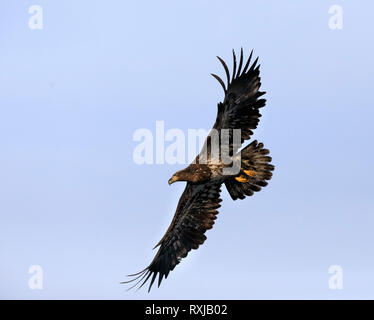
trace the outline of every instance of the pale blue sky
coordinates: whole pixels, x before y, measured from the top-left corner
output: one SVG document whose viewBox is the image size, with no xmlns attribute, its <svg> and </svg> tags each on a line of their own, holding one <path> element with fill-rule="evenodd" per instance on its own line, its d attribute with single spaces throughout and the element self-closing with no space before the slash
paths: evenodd
<svg viewBox="0 0 374 320">
<path fill-rule="evenodd" d="M 373 128 L 374 45 L 372 41 L 374 5 L 371 1 L 152 1 L 94 1 L 0 0 L 0 7 L 0 297 L 30 299 L 115 299 L 166 298 L 233 299 L 374 298 L 374 271 Z M 169 186 L 166 180 L 183 165 L 136 165 L 131 158 L 136 142 L 131 141 L 134 131 L 139 128 L 154 130 L 156 120 L 164 120 L 166 129 L 210 128 L 215 119 L 217 102 L 222 98 L 222 89 L 209 73 L 224 74 L 216 55 L 230 61 L 232 48 L 239 50 L 242 45 L 247 54 L 252 48 L 260 57 L 262 81 L 268 102 L 255 137 L 264 142 L 271 151 L 276 169 L 270 185 L 254 196 L 243 201 L 231 201 L 225 189 L 222 194 L 223 202 L 215 227 L 207 233 L 208 239 L 200 249 L 191 253 L 170 275 L 160 288 L 150 291 L 127 292 L 119 282 L 126 279 L 125 275 L 143 269 L 156 253 L 151 250 L 167 228 L 184 187 L 182 183 Z M 30 30 L 28 8 L 36 3 L 44 9 L 44 30 Z M 41 265 L 44 271 L 44 290 L 29 290 L 29 265 Z M 328 8 L 334 4 L 342 5 L 344 12 L 343 30 L 330 30 Z M 344 273 L 343 290 L 329 290 L 329 265 L 341 265 Z"/>
</svg>

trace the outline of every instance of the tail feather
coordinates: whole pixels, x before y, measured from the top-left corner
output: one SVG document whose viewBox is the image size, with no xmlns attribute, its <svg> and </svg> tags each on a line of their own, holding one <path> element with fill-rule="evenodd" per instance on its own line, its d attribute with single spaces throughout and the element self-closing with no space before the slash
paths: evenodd
<svg viewBox="0 0 374 320">
<path fill-rule="evenodd" d="M 255 192 L 259 191 L 269 183 L 266 181 L 271 179 L 274 166 L 270 163 L 272 159 L 269 155 L 269 150 L 265 149 L 263 143 L 259 143 L 255 140 L 247 146 L 241 151 L 241 169 L 238 175 L 230 177 L 225 183 L 227 189 L 230 195 L 233 200 L 243 199 L 247 196 L 251 196 Z"/>
</svg>

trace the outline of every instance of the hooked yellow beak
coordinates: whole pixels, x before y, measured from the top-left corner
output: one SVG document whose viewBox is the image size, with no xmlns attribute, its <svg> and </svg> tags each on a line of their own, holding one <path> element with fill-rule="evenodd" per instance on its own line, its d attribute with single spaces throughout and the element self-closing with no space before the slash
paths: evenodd
<svg viewBox="0 0 374 320">
<path fill-rule="evenodd" d="M 179 180 L 178 179 L 174 174 L 168 181 L 169 186 L 170 185 L 175 182 Z"/>
</svg>

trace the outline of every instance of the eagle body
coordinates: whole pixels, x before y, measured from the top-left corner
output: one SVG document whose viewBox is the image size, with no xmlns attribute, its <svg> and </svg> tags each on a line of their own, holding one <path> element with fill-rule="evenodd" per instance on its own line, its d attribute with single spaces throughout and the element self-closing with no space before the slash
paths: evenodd
<svg viewBox="0 0 374 320">
<path fill-rule="evenodd" d="M 130 275 L 134 278 L 124 283 L 137 281 L 131 288 L 139 284 L 141 288 L 150 279 L 149 291 L 158 275 L 158 286 L 184 257 L 193 249 L 197 249 L 206 239 L 205 231 L 213 227 L 221 201 L 220 195 L 223 184 L 233 200 L 244 199 L 265 187 L 271 178 L 274 167 L 270 162 L 269 150 L 265 149 L 263 144 L 255 140 L 243 147 L 244 142 L 250 138 L 259 123 L 260 109 L 265 106 L 266 100 L 259 98 L 266 93 L 259 91 L 261 85 L 259 73 L 258 57 L 250 67 L 252 51 L 245 64 L 242 48 L 238 64 L 234 50 L 232 76 L 226 64 L 221 58 L 217 57 L 222 64 L 226 74 L 227 84 L 219 76 L 211 74 L 216 78 L 223 88 L 225 95 L 223 102 L 218 103 L 216 120 L 211 132 L 216 134 L 215 139 L 213 134 L 209 134 L 200 153 L 192 163 L 184 169 L 176 172 L 169 180 L 169 184 L 179 181 L 186 181 L 186 187 L 179 201 L 172 221 L 165 234 L 155 247 L 159 248 L 154 258 L 148 267 L 136 274 Z M 212 146 L 218 138 L 218 153 L 213 152 Z M 234 138 L 234 134 L 239 131 L 239 140 Z M 236 170 L 226 170 L 232 167 Z M 228 139 L 223 138 L 225 133 Z"/>
</svg>

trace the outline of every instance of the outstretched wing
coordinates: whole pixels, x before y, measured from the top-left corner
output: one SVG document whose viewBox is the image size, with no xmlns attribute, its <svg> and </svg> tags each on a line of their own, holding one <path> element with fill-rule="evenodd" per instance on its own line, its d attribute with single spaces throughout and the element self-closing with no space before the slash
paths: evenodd
<svg viewBox="0 0 374 320">
<path fill-rule="evenodd" d="M 158 274 L 158 287 L 164 276 L 166 279 L 170 271 L 172 271 L 182 258 L 186 257 L 188 253 L 191 249 L 197 249 L 206 240 L 205 231 L 211 229 L 218 213 L 217 209 L 220 207 L 220 191 L 221 183 L 217 182 L 209 182 L 204 184 L 195 184 L 187 183 L 186 187 L 179 201 L 175 215 L 167 231 L 156 247 L 161 246 L 150 265 L 145 269 L 138 273 L 130 276 L 135 276 L 132 280 L 125 282 L 126 283 L 138 280 L 130 289 L 141 283 L 140 288 L 151 278 L 150 284 L 148 290 L 149 292 Z"/>
<path fill-rule="evenodd" d="M 242 48 L 240 54 L 239 64 L 237 66 L 237 58 L 233 49 L 233 69 L 231 75 L 225 62 L 219 57 L 217 57 L 224 67 L 227 79 L 227 84 L 218 76 L 214 74 L 211 75 L 216 78 L 223 88 L 225 95 L 224 100 L 218 104 L 218 108 L 217 117 L 213 129 L 216 129 L 220 135 L 221 129 L 241 129 L 241 138 L 239 142 L 233 141 L 233 130 L 228 130 L 230 141 L 229 149 L 231 154 L 236 153 L 244 141 L 249 139 L 257 125 L 261 116 L 259 109 L 265 105 L 266 100 L 258 98 L 266 93 L 259 91 L 261 84 L 260 72 L 259 69 L 260 65 L 257 65 L 258 57 L 250 67 L 253 50 L 243 68 L 244 58 Z"/>
</svg>

